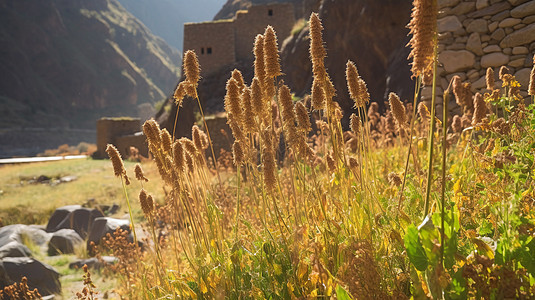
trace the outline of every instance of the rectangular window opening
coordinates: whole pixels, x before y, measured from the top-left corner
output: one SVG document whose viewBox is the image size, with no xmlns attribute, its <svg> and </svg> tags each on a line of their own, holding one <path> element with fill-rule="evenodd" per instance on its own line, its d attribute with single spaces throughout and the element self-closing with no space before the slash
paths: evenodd
<svg viewBox="0 0 535 300">
<path fill-rule="evenodd" d="M 202 47 L 201 50 L 201 55 L 205 54 L 204 53 L 204 47 Z"/>
<path fill-rule="evenodd" d="M 209 47 L 207 49 L 207 54 L 212 54 L 212 49 L 213 48 Z"/>
<path fill-rule="evenodd" d="M 273 16 L 273 9 L 269 9 L 268 12 L 268 16 Z"/>
</svg>

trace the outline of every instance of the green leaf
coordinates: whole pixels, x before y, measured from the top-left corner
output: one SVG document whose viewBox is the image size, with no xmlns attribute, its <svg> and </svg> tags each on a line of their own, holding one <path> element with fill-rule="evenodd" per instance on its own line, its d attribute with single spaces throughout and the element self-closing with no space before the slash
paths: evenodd
<svg viewBox="0 0 535 300">
<path fill-rule="evenodd" d="M 336 291 L 337 299 L 340 300 L 352 300 L 352 299 L 348 293 L 342 286 L 338 285 L 337 284 Z"/>
<path fill-rule="evenodd" d="M 404 238 L 404 242 L 407 253 L 411 262 L 417 270 L 422 271 L 426 270 L 428 264 L 428 260 L 424 250 L 421 243 L 419 239 L 418 230 L 412 223 L 408 228 L 406 234 Z"/>
</svg>

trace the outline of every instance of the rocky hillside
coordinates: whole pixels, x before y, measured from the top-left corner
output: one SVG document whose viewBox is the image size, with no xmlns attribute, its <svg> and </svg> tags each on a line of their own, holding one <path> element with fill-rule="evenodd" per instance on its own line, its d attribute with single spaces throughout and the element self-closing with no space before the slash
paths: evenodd
<svg viewBox="0 0 535 300">
<path fill-rule="evenodd" d="M 190 22 L 198 22 L 211 20 L 225 2 L 225 0 L 197 0 L 193 1 L 187 0 L 119 0 L 120 3 L 131 13 L 142 22 L 155 34 L 163 38 L 168 44 L 177 49 L 182 50 L 183 38 L 183 23 Z"/>
<path fill-rule="evenodd" d="M 3 77 L 0 81 L 0 144 L 8 143 L 9 128 L 48 128 L 53 127 L 94 129 L 96 119 L 104 115 L 121 116 L 137 114 L 137 106 L 142 103 L 154 103 L 165 98 L 174 88 L 180 73 L 179 52 L 171 48 L 160 38 L 156 37 L 140 22 L 130 14 L 115 0 L 20 0 L 14 1 L 0 0 L 0 73 Z M 0 151 L 0 155 L 7 151 L 4 146 Z M 18 142 L 9 137 L 10 144 Z"/>
</svg>

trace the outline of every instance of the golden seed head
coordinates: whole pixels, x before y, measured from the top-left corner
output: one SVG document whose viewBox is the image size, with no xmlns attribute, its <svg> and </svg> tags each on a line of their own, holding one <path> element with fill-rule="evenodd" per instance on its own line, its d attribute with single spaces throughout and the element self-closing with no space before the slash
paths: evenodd
<svg viewBox="0 0 535 300">
<path fill-rule="evenodd" d="M 193 155 L 195 155 L 197 151 L 197 149 L 193 141 L 187 138 L 183 137 L 184 138 L 180 138 L 180 141 L 185 150 L 189 153 Z"/>
<path fill-rule="evenodd" d="M 359 164 L 357 159 L 353 157 L 350 157 L 349 160 L 349 165 L 351 169 L 355 169 L 359 167 Z"/>
<path fill-rule="evenodd" d="M 359 136 L 361 131 L 361 122 L 360 117 L 353 113 L 350 118 L 350 127 L 352 131 L 355 135 Z"/>
<path fill-rule="evenodd" d="M 147 192 L 143 189 L 142 188 L 139 195 L 140 205 L 142 209 L 142 210 L 146 216 L 150 216 L 153 212 L 154 206 L 154 204 L 152 196 L 147 194 Z"/>
<path fill-rule="evenodd" d="M 177 87 L 174 94 L 175 104 L 179 106 L 181 106 L 183 101 L 183 99 L 186 95 L 187 94 L 185 86 L 189 83 L 186 82 L 180 82 Z"/>
<path fill-rule="evenodd" d="M 143 127 L 143 131 L 148 141 L 150 147 L 151 145 L 156 148 L 159 148 L 161 143 L 160 133 L 160 129 L 158 123 L 153 119 L 151 119 L 144 122 Z"/>
<path fill-rule="evenodd" d="M 140 164 L 138 164 L 140 163 L 136 164 L 134 170 L 135 176 L 137 180 L 142 181 L 148 182 L 148 180 L 144 175 L 143 171 Z"/>
<path fill-rule="evenodd" d="M 315 77 L 321 75 L 319 74 L 325 73 L 324 60 L 326 56 L 326 51 L 324 47 L 322 35 L 323 27 L 320 19 L 317 13 L 312 13 L 309 20 L 310 34 L 310 46 L 309 50 L 312 63 L 313 67 L 313 73 Z"/>
<path fill-rule="evenodd" d="M 254 64 L 254 71 L 255 77 L 259 79 L 260 81 L 260 85 L 264 83 L 266 77 L 266 73 L 264 59 L 264 36 L 260 34 L 258 34 L 255 39 L 254 48 L 253 52 L 254 52 L 255 59 Z"/>
<path fill-rule="evenodd" d="M 234 121 L 240 125 L 242 124 L 242 109 L 240 105 L 240 91 L 239 84 L 234 78 L 230 78 L 227 82 L 226 89 L 226 95 L 224 100 L 225 104 L 225 109 L 229 115 L 229 121 L 230 119 L 230 113 Z"/>
<path fill-rule="evenodd" d="M 458 115 L 454 115 L 452 122 L 452 129 L 454 133 L 460 133 L 463 129 L 461 117 Z"/>
<path fill-rule="evenodd" d="M 281 113 L 284 124 L 293 125 L 295 122 L 296 118 L 293 105 L 291 93 L 289 88 L 285 85 L 281 85 L 279 89 L 279 102 L 281 106 Z"/>
<path fill-rule="evenodd" d="M 426 122 L 430 117 L 430 113 L 427 107 L 424 103 L 425 102 L 420 102 L 418 105 L 418 113 L 420 116 L 422 122 Z"/>
<path fill-rule="evenodd" d="M 528 89 L 528 94 L 534 96 L 535 96 L 535 54 L 534 57 L 534 64 L 531 71 L 530 75 L 530 79 Z"/>
<path fill-rule="evenodd" d="M 282 75 L 279 61 L 279 57 L 277 39 L 275 32 L 272 26 L 268 25 L 265 31 L 264 36 L 264 56 L 265 72 L 267 77 L 270 78 L 276 77 Z"/>
<path fill-rule="evenodd" d="M 385 129 L 388 134 L 388 132 L 395 133 L 396 131 L 396 122 L 394 119 L 392 112 L 389 110 L 384 118 L 385 119 Z M 383 120 L 383 117 L 381 117 L 382 118 Z"/>
<path fill-rule="evenodd" d="M 171 150 L 172 138 L 168 131 L 165 128 L 160 131 L 160 138 L 162 142 L 162 149 L 166 152 L 170 152 Z"/>
<path fill-rule="evenodd" d="M 437 18 L 438 13 L 436 1 L 434 0 L 414 0 L 411 19 L 408 25 L 412 37 L 408 45 L 410 45 L 412 49 L 409 58 L 413 57 L 412 68 L 413 77 L 417 77 L 425 74 L 427 70 L 432 67 L 432 63 L 434 56 L 435 43 L 434 38 L 436 32 Z"/>
<path fill-rule="evenodd" d="M 203 144 L 201 136 L 201 132 L 200 128 L 196 125 L 192 126 L 192 136 L 193 142 L 197 151 L 202 152 L 203 148 Z"/>
<path fill-rule="evenodd" d="M 189 173 L 193 173 L 194 171 L 194 154 L 192 154 L 188 152 L 186 152 L 185 155 L 185 159 L 187 167 L 187 169 Z"/>
<path fill-rule="evenodd" d="M 334 173 L 336 169 L 336 167 L 335 162 L 331 154 L 329 153 L 326 157 L 327 166 L 329 170 L 330 173 Z"/>
<path fill-rule="evenodd" d="M 118 177 L 122 176 L 126 174 L 126 171 L 124 166 L 123 161 L 119 152 L 115 146 L 111 144 L 108 144 L 106 150 L 107 153 L 111 160 L 114 171 L 115 176 L 119 176 Z"/>
<path fill-rule="evenodd" d="M 499 71 L 499 79 L 503 81 L 505 81 L 504 76 L 505 75 L 510 73 L 510 71 L 506 66 L 502 66 Z"/>
<path fill-rule="evenodd" d="M 237 81 L 240 91 L 243 90 L 243 89 L 245 86 L 244 80 L 242 74 L 238 69 L 234 69 L 231 74 L 231 77 Z"/>
<path fill-rule="evenodd" d="M 359 79 L 358 83 L 359 85 L 359 90 L 360 94 L 358 98 L 359 99 L 359 103 L 357 103 L 357 106 L 360 107 L 365 107 L 365 105 L 369 102 L 370 98 L 369 92 L 368 91 L 367 86 L 364 80 L 363 79 Z"/>
<path fill-rule="evenodd" d="M 251 92 L 252 104 L 254 111 L 255 109 L 255 114 L 260 115 L 264 113 L 265 113 L 264 104 L 263 100 L 261 83 L 260 79 L 256 77 L 254 77 L 251 86 Z"/>
<path fill-rule="evenodd" d="M 235 140 L 233 144 L 232 150 L 233 152 L 233 159 L 234 163 L 236 166 L 240 166 L 243 162 L 244 164 L 245 157 L 242 145 L 240 141 L 239 140 Z"/>
<path fill-rule="evenodd" d="M 476 93 L 474 97 L 474 108 L 475 108 L 472 120 L 472 125 L 475 125 L 481 123 L 481 121 L 485 118 L 489 111 L 486 103 L 483 96 L 479 93 Z"/>
<path fill-rule="evenodd" d="M 184 55 L 184 73 L 186 77 L 186 81 L 187 81 L 195 87 L 197 86 L 198 82 L 200 79 L 200 68 L 197 56 L 194 51 L 190 50 L 188 50 Z"/>
<path fill-rule="evenodd" d="M 317 110 L 325 109 L 326 105 L 326 98 L 325 93 L 321 84 L 318 80 L 314 79 L 313 83 L 312 88 L 311 100 L 313 108 Z"/>
<path fill-rule="evenodd" d="M 240 140 L 244 140 L 246 139 L 242 129 L 241 124 L 238 123 L 234 117 L 232 113 L 228 113 L 227 116 L 227 123 L 231 129 L 233 135 L 235 139 Z"/>
<path fill-rule="evenodd" d="M 400 186 L 402 184 L 402 180 L 398 174 L 394 172 L 392 172 L 388 174 L 388 180 L 390 184 L 396 186 Z"/>
<path fill-rule="evenodd" d="M 488 67 L 486 73 L 486 85 L 488 90 L 493 91 L 494 89 L 495 82 L 494 73 L 493 69 L 490 67 Z"/>
<path fill-rule="evenodd" d="M 359 107 L 360 102 L 359 104 L 358 98 L 360 94 L 360 92 L 359 87 L 360 89 L 359 80 L 359 75 L 357 69 L 355 65 L 352 61 L 348 61 L 346 65 L 346 79 L 350 97 L 355 103 L 355 107 Z"/>
<path fill-rule="evenodd" d="M 252 93 L 250 88 L 246 87 L 242 90 L 241 100 L 243 107 L 244 114 L 243 123 L 244 130 L 248 133 L 250 133 L 254 132 L 255 126 L 255 120 L 254 118 L 257 112 L 253 109 L 251 95 Z"/>
<path fill-rule="evenodd" d="M 174 142 L 173 147 L 173 160 L 174 164 L 176 167 L 180 172 L 184 172 L 185 170 L 185 162 L 184 151 L 181 142 L 178 140 Z"/>
<path fill-rule="evenodd" d="M 404 126 L 407 121 L 407 117 L 405 108 L 403 104 L 395 93 L 391 92 L 389 95 L 389 100 L 390 108 L 394 117 L 396 121 L 396 122 L 400 128 Z"/>
<path fill-rule="evenodd" d="M 309 115 L 305 106 L 302 102 L 298 102 L 295 106 L 295 113 L 297 118 L 297 122 L 299 126 L 300 129 L 306 133 L 308 133 L 311 129 L 311 124 Z"/>
<path fill-rule="evenodd" d="M 268 189 L 268 190 L 272 190 L 275 188 L 276 182 L 276 176 L 275 174 L 276 170 L 276 166 L 274 153 L 272 148 L 264 146 L 263 154 L 262 158 L 263 162 L 264 183 Z"/>
</svg>

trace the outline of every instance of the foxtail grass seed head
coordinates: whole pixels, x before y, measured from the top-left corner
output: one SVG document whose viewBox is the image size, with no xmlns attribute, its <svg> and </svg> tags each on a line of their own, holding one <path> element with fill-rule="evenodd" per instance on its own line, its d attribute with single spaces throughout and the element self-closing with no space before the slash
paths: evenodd
<svg viewBox="0 0 535 300">
<path fill-rule="evenodd" d="M 485 118 L 489 111 L 483 96 L 479 93 L 476 93 L 474 97 L 474 106 L 475 108 L 473 117 L 472 121 L 472 125 L 475 125 L 481 123 L 484 118 Z"/>
<path fill-rule="evenodd" d="M 392 172 L 388 174 L 388 180 L 391 185 L 399 187 L 402 183 L 402 180 L 400 176 L 396 173 L 394 172 Z"/>
<path fill-rule="evenodd" d="M 533 60 L 533 66 L 530 75 L 530 79 L 528 89 L 528 94 L 534 96 L 535 96 L 535 54 Z"/>
<path fill-rule="evenodd" d="M 251 86 L 251 97 L 253 109 L 255 110 L 255 114 L 260 116 L 261 115 L 265 113 L 264 104 L 263 100 L 261 83 L 260 79 L 256 77 L 254 77 Z"/>
<path fill-rule="evenodd" d="M 311 98 L 313 108 L 317 110 L 325 109 L 326 105 L 326 98 L 325 93 L 320 82 L 316 79 L 314 79 L 312 87 L 312 91 Z"/>
<path fill-rule="evenodd" d="M 396 133 L 396 122 L 391 111 L 388 111 L 386 115 L 385 122 L 386 120 L 385 125 L 386 133 Z"/>
<path fill-rule="evenodd" d="M 273 148 L 265 145 L 263 151 L 263 155 L 262 159 L 263 163 L 263 172 L 264 178 L 263 176 L 264 183 L 268 190 L 274 190 L 276 183 L 276 173 L 275 175 L 276 169 L 275 157 L 274 155 Z"/>
<path fill-rule="evenodd" d="M 136 164 L 134 170 L 135 176 L 137 180 L 142 181 L 148 182 L 149 180 L 145 177 L 142 169 L 140 163 Z"/>
<path fill-rule="evenodd" d="M 437 16 L 438 12 L 437 5 L 435 0 L 414 0 L 411 19 L 408 25 L 412 37 L 408 45 L 410 45 L 412 49 L 409 58 L 413 58 L 412 69 L 413 77 L 417 77 L 424 74 L 431 67 L 434 58 L 435 38 L 437 22 Z"/>
<path fill-rule="evenodd" d="M 430 117 L 430 113 L 427 107 L 424 103 L 425 102 L 420 102 L 417 107 L 418 113 L 422 122 L 426 122 L 428 121 Z"/>
<path fill-rule="evenodd" d="M 225 110 L 229 113 L 231 113 L 234 121 L 241 126 L 242 122 L 242 109 L 240 105 L 240 91 L 239 84 L 234 78 L 230 78 L 227 82 L 226 89 L 227 92 L 225 98 Z M 230 116 L 229 119 L 230 121 Z"/>
<path fill-rule="evenodd" d="M 162 143 L 162 147 L 164 151 L 170 153 L 171 151 L 172 138 L 168 131 L 165 128 L 160 131 L 160 136 Z"/>
<path fill-rule="evenodd" d="M 239 140 L 235 140 L 233 144 L 232 150 L 233 152 L 233 159 L 235 166 L 239 166 L 245 161 L 245 157 L 242 144 L 241 143 Z"/>
<path fill-rule="evenodd" d="M 293 105 L 291 93 L 289 88 L 285 85 L 281 85 L 279 89 L 279 100 L 281 107 L 281 112 L 283 120 L 283 122 L 287 125 L 294 125 L 296 118 Z"/>
<path fill-rule="evenodd" d="M 275 31 L 272 26 L 268 25 L 265 31 L 264 36 L 264 59 L 266 75 L 269 78 L 273 78 L 282 75 L 279 60 L 278 46 L 277 41 L 277 37 Z"/>
<path fill-rule="evenodd" d="M 194 166 L 194 158 L 195 156 L 189 152 L 186 152 L 185 155 L 185 159 L 187 167 L 188 172 L 191 174 L 193 173 L 195 169 Z"/>
<path fill-rule="evenodd" d="M 263 84 L 266 79 L 266 74 L 264 58 L 264 36 L 260 34 L 259 34 L 255 37 L 254 48 L 253 50 L 255 58 L 254 63 L 254 73 L 256 78 L 258 78 L 260 84 Z"/>
<path fill-rule="evenodd" d="M 355 135 L 359 136 L 361 131 L 361 122 L 360 117 L 353 113 L 350 118 L 350 127 L 352 131 Z"/>
<path fill-rule="evenodd" d="M 148 140 L 149 146 L 154 146 L 155 148 L 159 148 L 161 143 L 160 134 L 160 129 L 158 123 L 153 119 L 151 119 L 146 121 L 143 125 L 143 131 Z"/>
<path fill-rule="evenodd" d="M 182 143 L 178 140 L 174 142 L 173 147 L 173 162 L 175 166 L 180 172 L 184 172 L 185 170 L 185 163 L 184 150 L 182 146 Z"/>
<path fill-rule="evenodd" d="M 490 67 L 488 67 L 486 73 L 486 86 L 488 90 L 493 91 L 494 89 L 495 81 L 494 72 L 492 68 Z"/>
<path fill-rule="evenodd" d="M 148 195 L 146 191 L 142 188 L 139 195 L 140 205 L 145 216 L 149 216 L 153 213 L 154 207 L 153 199 L 151 195 Z"/>
<path fill-rule="evenodd" d="M 452 120 L 452 124 L 451 126 L 454 133 L 460 133 L 463 129 L 461 117 L 458 115 L 454 115 L 453 119 Z"/>
<path fill-rule="evenodd" d="M 326 157 L 327 166 L 330 173 L 334 173 L 336 169 L 335 161 L 334 160 L 331 154 L 329 153 Z"/>
<path fill-rule="evenodd" d="M 106 150 L 107 153 L 112 163 L 112 164 L 114 171 L 115 176 L 119 177 L 122 176 L 126 174 L 126 172 L 123 161 L 119 152 L 115 146 L 111 144 L 108 144 Z"/>
<path fill-rule="evenodd" d="M 355 103 L 355 107 L 361 107 L 361 102 L 358 100 L 360 95 L 360 92 L 359 87 L 360 89 L 359 80 L 359 75 L 357 69 L 355 65 L 352 61 L 348 61 L 346 65 L 346 79 L 350 97 L 354 102 Z"/>
<path fill-rule="evenodd" d="M 193 141 L 187 138 L 181 138 L 180 140 L 182 144 L 182 145 L 186 151 L 188 153 L 194 156 L 195 157 L 197 150 Z"/>
<path fill-rule="evenodd" d="M 242 92 L 241 97 L 241 101 L 243 108 L 244 115 L 243 118 L 243 124 L 244 130 L 248 133 L 253 133 L 255 128 L 255 118 L 256 112 L 253 108 L 252 103 L 251 89 L 249 87 L 245 87 Z"/>
<path fill-rule="evenodd" d="M 186 95 L 193 98 L 197 98 L 197 94 L 196 85 L 190 83 L 186 83 L 185 86 Z"/>
<path fill-rule="evenodd" d="M 240 91 L 243 90 L 243 89 L 245 86 L 244 80 L 242 74 L 238 69 L 234 69 L 231 74 L 231 77 L 236 80 L 240 89 Z"/>
<path fill-rule="evenodd" d="M 201 132 L 200 128 L 196 125 L 195 125 L 193 126 L 192 127 L 192 137 L 195 147 L 197 150 L 198 151 L 202 151 L 203 149 L 203 143 L 201 137 Z"/>
<path fill-rule="evenodd" d="M 200 78 L 200 68 L 197 56 L 194 51 L 190 50 L 188 50 L 184 55 L 184 72 L 187 81 L 196 87 Z"/>
<path fill-rule="evenodd" d="M 359 165 L 358 160 L 354 157 L 350 157 L 349 160 L 349 164 L 350 168 L 355 170 L 356 169 L 360 166 Z"/>
<path fill-rule="evenodd" d="M 397 123 L 400 128 L 404 126 L 407 121 L 407 117 L 405 108 L 403 104 L 395 93 L 391 92 L 389 95 L 389 100 L 390 108 L 395 119 Z"/>
<path fill-rule="evenodd" d="M 462 88 L 462 81 L 459 75 L 454 75 L 451 80 L 452 82 L 452 88 L 453 94 L 454 94 L 456 99 L 456 103 L 460 106 L 462 106 L 461 98 L 463 93 Z"/>
<path fill-rule="evenodd" d="M 295 113 L 297 118 L 297 122 L 300 129 L 306 133 L 308 133 L 311 129 L 311 124 L 309 116 L 307 110 L 305 106 L 302 102 L 298 102 L 295 106 Z"/>
<path fill-rule="evenodd" d="M 506 66 L 502 66 L 499 71 L 499 79 L 503 81 L 505 81 L 504 77 L 505 75 L 510 73 L 510 71 Z"/>
<path fill-rule="evenodd" d="M 177 87 L 174 94 L 175 104 L 180 107 L 182 104 L 183 100 L 187 93 L 186 94 L 186 90 L 185 85 L 187 85 L 187 82 L 180 82 Z"/>
<path fill-rule="evenodd" d="M 309 20 L 310 34 L 310 46 L 309 50 L 312 63 L 313 67 L 313 73 L 315 77 L 322 76 L 326 73 L 324 65 L 324 59 L 326 56 L 326 51 L 324 47 L 322 35 L 323 27 L 320 19 L 317 13 L 312 13 Z"/>
<path fill-rule="evenodd" d="M 358 84 L 359 82 L 359 90 L 360 94 L 359 99 L 359 104 L 358 102 L 359 107 L 364 107 L 365 105 L 365 104 L 369 103 L 370 97 L 365 81 L 363 79 L 359 79 Z"/>
</svg>

